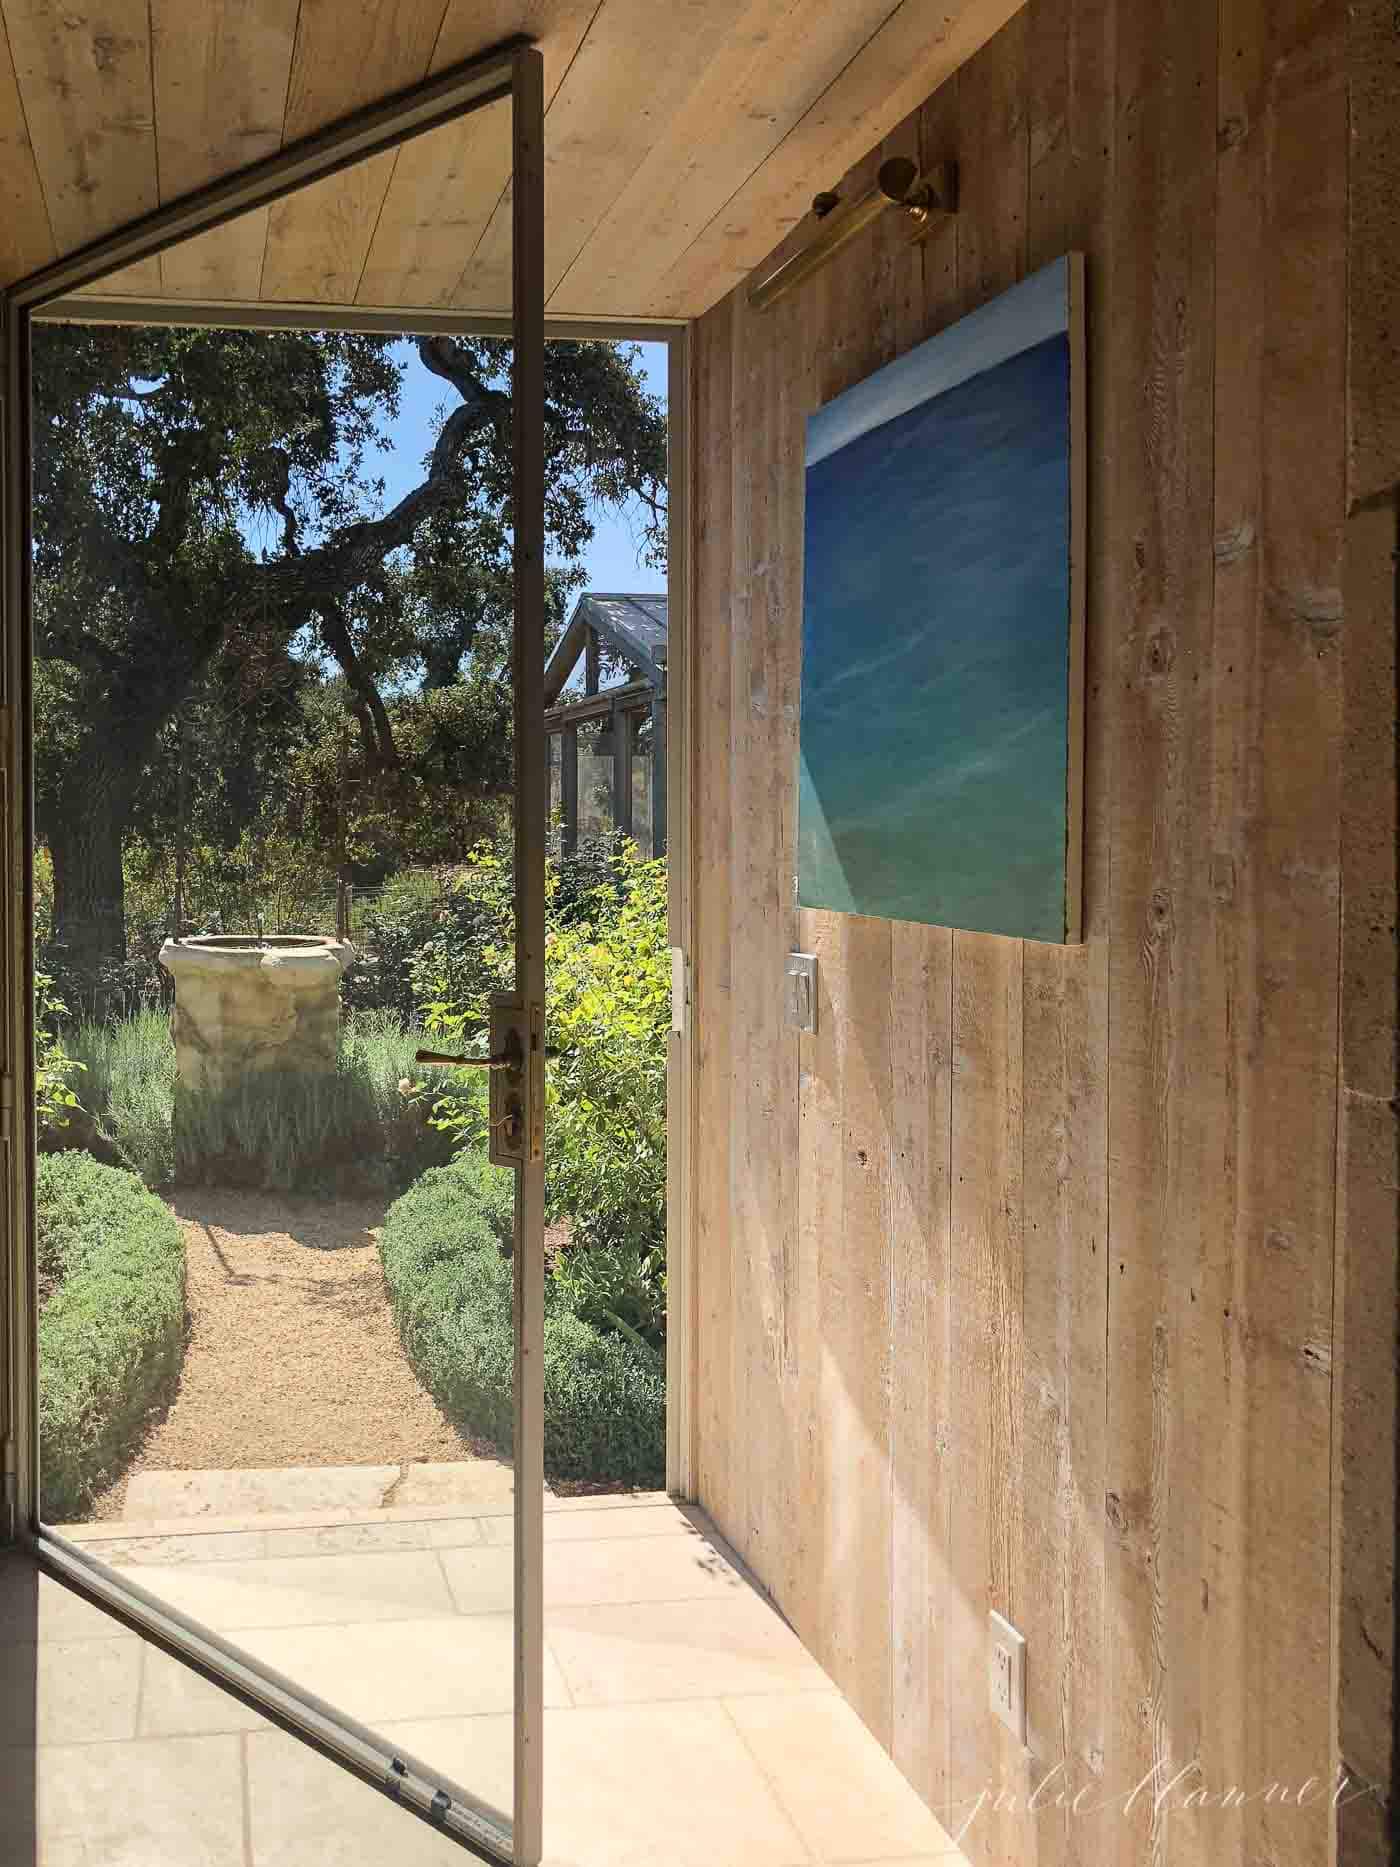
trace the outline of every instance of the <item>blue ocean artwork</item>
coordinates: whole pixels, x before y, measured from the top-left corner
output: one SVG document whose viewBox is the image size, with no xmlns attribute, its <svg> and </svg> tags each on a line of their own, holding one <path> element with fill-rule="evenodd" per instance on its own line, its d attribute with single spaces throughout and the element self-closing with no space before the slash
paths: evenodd
<svg viewBox="0 0 1400 1867">
<path fill-rule="evenodd" d="M 808 422 L 799 791 L 799 899 L 804 906 L 1058 942 L 1066 940 L 1074 890 L 1067 869 L 1071 743 L 1071 384 L 1070 261 L 1062 259 L 818 411 Z"/>
</svg>

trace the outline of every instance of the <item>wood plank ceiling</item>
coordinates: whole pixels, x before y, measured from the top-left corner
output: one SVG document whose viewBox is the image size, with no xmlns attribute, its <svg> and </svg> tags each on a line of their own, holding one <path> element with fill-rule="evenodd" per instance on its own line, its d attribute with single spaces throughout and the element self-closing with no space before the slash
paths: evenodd
<svg viewBox="0 0 1400 1867">
<path fill-rule="evenodd" d="M 680 319 L 700 315 L 751 270 L 829 185 L 951 73 L 1015 11 L 1019 0 L 225 0 L 0 0 L 0 281 L 12 280 L 173 199 L 519 31 L 537 40 L 544 58 L 547 106 L 549 310 L 555 315 Z M 102 294 L 227 303 L 287 303 L 386 308 L 503 309 L 509 266 L 508 119 L 495 107 L 103 282 Z"/>
</svg>

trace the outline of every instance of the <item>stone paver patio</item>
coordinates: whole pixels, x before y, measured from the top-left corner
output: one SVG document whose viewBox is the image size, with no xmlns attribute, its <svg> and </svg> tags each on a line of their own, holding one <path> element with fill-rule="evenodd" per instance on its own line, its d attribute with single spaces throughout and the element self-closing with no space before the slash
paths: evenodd
<svg viewBox="0 0 1400 1867">
<path fill-rule="evenodd" d="M 797 1867 L 820 1862 L 960 1863 L 960 1853 L 701 1515 L 658 1494 L 546 1500 L 546 1857 L 562 1867 Z M 237 1474 L 238 1491 L 208 1481 L 225 1475 L 163 1473 L 150 1500 L 172 1514 L 89 1525 L 66 1532 L 156 1594 L 380 1732 L 486 1801 L 508 1808 L 511 1778 L 511 1532 L 509 1472 L 475 1478 L 470 1508 L 452 1493 L 451 1468 L 413 1467 L 406 1473 Z M 60 1867 L 455 1867 L 469 1855 L 64 1588 L 11 1556 L 0 1569 L 0 1778 L 7 1782 L 0 1862 Z"/>
</svg>

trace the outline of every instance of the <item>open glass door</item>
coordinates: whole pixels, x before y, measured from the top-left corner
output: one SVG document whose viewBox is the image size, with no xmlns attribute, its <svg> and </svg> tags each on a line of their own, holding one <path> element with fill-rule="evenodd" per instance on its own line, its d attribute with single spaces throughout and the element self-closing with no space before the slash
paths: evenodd
<svg viewBox="0 0 1400 1867">
<path fill-rule="evenodd" d="M 4 297 L 4 994 L 6 1494 L 10 1524 L 47 1570 L 136 1627 L 169 1656 L 142 1696 L 152 1735 L 244 1728 L 266 1743 L 268 1795 L 295 1795 L 287 1742 L 309 1743 L 484 1858 L 535 1863 L 541 1846 L 546 741 L 542 88 L 539 54 L 514 42 L 207 188 L 9 290 Z M 413 917 L 428 930 L 411 977 L 395 937 Z"/>
</svg>

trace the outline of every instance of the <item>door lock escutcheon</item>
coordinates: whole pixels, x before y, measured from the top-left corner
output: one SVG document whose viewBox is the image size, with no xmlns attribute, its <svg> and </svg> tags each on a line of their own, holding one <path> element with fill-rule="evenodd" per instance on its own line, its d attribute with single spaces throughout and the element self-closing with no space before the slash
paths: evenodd
<svg viewBox="0 0 1400 1867">
<path fill-rule="evenodd" d="M 543 1011 L 539 1005 L 526 1006 L 519 994 L 495 993 L 489 1001 L 490 1051 L 486 1057 L 468 1057 L 424 1049 L 415 1051 L 416 1063 L 460 1069 L 482 1069 L 489 1072 L 488 1121 L 488 1157 L 493 1164 L 511 1166 L 543 1159 L 544 1065 L 550 1054 L 543 1045 Z"/>
</svg>

